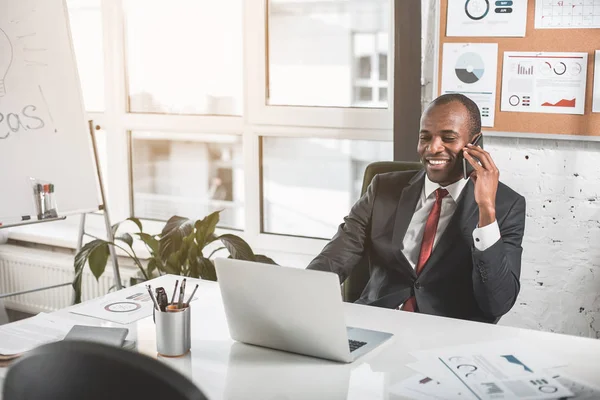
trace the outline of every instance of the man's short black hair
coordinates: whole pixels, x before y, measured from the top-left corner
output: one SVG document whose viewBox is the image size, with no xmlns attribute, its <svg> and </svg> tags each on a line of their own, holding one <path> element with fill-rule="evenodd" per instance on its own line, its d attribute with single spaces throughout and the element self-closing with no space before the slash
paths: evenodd
<svg viewBox="0 0 600 400">
<path fill-rule="evenodd" d="M 466 108 L 469 115 L 470 137 L 473 137 L 481 132 L 481 118 L 480 111 L 476 103 L 465 95 L 457 93 L 452 93 L 439 96 L 430 103 L 429 107 L 448 104 L 454 102 L 459 102 Z"/>
</svg>

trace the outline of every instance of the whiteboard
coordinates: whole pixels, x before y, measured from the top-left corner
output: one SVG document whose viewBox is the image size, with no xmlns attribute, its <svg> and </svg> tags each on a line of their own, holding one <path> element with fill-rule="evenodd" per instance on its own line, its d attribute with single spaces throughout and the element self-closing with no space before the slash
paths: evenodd
<svg viewBox="0 0 600 400">
<path fill-rule="evenodd" d="M 56 207 L 59 216 L 97 210 L 100 203 L 98 182 L 90 137 L 68 24 L 67 6 L 62 0 L 0 0 L 0 92 L 0 222 L 25 216 L 37 219 L 31 177 L 53 184 Z"/>
</svg>

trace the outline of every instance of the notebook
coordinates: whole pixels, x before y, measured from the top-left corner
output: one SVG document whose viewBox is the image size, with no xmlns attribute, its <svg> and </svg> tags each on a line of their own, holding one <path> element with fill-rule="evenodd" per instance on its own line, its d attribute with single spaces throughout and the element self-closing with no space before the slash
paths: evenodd
<svg viewBox="0 0 600 400">
<path fill-rule="evenodd" d="M 75 325 L 68 333 L 63 340 L 76 340 L 97 342 L 118 347 L 123 346 L 128 332 L 128 328 L 123 328 L 101 327 L 93 326 Z"/>
</svg>

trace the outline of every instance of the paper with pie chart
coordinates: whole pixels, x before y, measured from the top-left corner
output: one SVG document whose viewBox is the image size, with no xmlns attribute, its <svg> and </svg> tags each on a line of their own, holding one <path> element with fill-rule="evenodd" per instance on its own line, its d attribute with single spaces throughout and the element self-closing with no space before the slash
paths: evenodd
<svg viewBox="0 0 600 400">
<path fill-rule="evenodd" d="M 526 32 L 527 10 L 527 1 L 491 0 L 448 0 L 448 6 L 446 32 L 446 36 L 451 37 L 455 36 L 464 37 L 524 37 Z"/>
<path fill-rule="evenodd" d="M 561 114 L 584 114 L 587 67 L 587 53 L 545 52 L 538 53 L 532 52 L 504 52 L 504 58 L 502 80 L 501 111 L 527 112 Z"/>
<path fill-rule="evenodd" d="M 497 64 L 498 44 L 449 43 L 445 43 L 443 47 L 442 78 L 441 94 L 456 93 L 463 94 L 475 102 L 479 107 L 483 126 L 492 128 L 494 124 L 496 89 Z"/>
<path fill-rule="evenodd" d="M 134 286 L 120 290 L 81 304 L 80 306 L 73 308 L 70 312 L 77 314 L 88 316 L 120 324 L 128 324 L 152 315 L 153 303 L 144 284 L 139 284 Z M 167 289 L 168 294 L 173 287 L 177 277 L 173 275 L 165 275 L 154 280 L 153 285 L 154 288 L 161 286 Z"/>
</svg>

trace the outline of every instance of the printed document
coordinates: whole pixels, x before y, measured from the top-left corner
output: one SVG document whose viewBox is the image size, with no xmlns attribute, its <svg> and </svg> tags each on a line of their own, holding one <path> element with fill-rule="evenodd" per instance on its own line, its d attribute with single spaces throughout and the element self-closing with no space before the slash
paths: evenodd
<svg viewBox="0 0 600 400">
<path fill-rule="evenodd" d="M 504 52 L 502 79 L 501 110 L 506 111 L 538 113 L 571 114 L 584 114 L 585 104 L 587 66 L 587 53 L 529 52 Z"/>
<path fill-rule="evenodd" d="M 572 392 L 557 379 L 546 369 L 563 366 L 562 362 L 517 340 L 511 339 L 456 346 L 420 351 L 411 354 L 420 360 L 407 366 L 428 378 L 452 388 L 452 399 L 478 399 L 482 400 L 503 399 L 553 399 L 572 396 Z M 403 382 L 402 390 L 416 390 L 434 397 L 439 395 L 437 384 L 417 385 L 412 382 Z"/>
<path fill-rule="evenodd" d="M 41 313 L 33 317 L 0 326 L 0 359 L 3 356 L 15 356 L 33 349 L 41 345 L 62 340 L 70 330 L 76 322 L 49 314 L 45 313 Z"/>
</svg>

